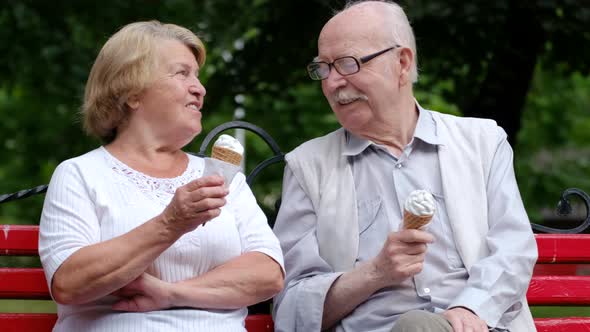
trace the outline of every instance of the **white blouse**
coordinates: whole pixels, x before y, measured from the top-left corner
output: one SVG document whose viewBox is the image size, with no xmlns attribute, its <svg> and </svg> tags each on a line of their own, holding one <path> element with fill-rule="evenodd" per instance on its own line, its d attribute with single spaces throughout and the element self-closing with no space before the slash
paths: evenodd
<svg viewBox="0 0 590 332">
<path fill-rule="evenodd" d="M 184 173 L 176 178 L 154 178 L 134 170 L 122 163 L 102 147 L 83 155 L 63 162 L 56 168 L 47 191 L 40 223 L 39 251 L 49 288 L 54 274 L 61 264 L 78 249 L 122 235 L 161 213 L 171 200 L 175 189 L 203 175 L 204 162 L 202 158 L 189 155 L 189 163 Z M 283 266 L 283 259 L 279 243 L 267 223 L 266 217 L 258 205 L 242 173 L 237 173 L 230 185 L 226 204 L 221 210 L 220 216 L 180 238 L 154 261 L 147 272 L 167 282 L 176 282 L 198 276 L 245 252 L 256 251 L 266 254 Z M 112 311 L 110 307 L 118 298 L 107 296 L 94 302 L 82 305 L 58 305 L 58 321 L 53 331 L 245 331 L 244 320 L 247 314 L 247 308 L 233 310 L 204 310 L 184 308 L 154 311 L 142 313 Z"/>
</svg>

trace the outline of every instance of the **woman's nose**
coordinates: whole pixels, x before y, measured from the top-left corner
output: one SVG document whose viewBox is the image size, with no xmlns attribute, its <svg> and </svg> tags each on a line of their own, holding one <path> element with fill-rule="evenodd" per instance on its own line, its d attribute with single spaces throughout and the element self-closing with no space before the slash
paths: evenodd
<svg viewBox="0 0 590 332">
<path fill-rule="evenodd" d="M 207 95 L 206 94 L 206 90 L 204 86 L 203 86 L 198 78 L 195 78 L 195 79 L 189 87 L 189 92 L 193 94 L 197 94 L 203 96 Z"/>
</svg>

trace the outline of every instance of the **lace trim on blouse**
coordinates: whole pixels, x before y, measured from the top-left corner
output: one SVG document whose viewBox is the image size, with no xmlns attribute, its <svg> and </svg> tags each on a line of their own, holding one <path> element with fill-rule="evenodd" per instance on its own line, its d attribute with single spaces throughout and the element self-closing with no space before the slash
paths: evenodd
<svg viewBox="0 0 590 332">
<path fill-rule="evenodd" d="M 101 147 L 107 157 L 110 168 L 116 173 L 125 178 L 137 187 L 143 193 L 152 199 L 164 205 L 168 205 L 178 187 L 182 186 L 202 175 L 202 167 L 198 166 L 194 159 L 189 156 L 189 162 L 183 174 L 173 178 L 160 178 L 152 177 L 133 169 L 116 158 L 112 155 L 103 147 Z"/>
</svg>

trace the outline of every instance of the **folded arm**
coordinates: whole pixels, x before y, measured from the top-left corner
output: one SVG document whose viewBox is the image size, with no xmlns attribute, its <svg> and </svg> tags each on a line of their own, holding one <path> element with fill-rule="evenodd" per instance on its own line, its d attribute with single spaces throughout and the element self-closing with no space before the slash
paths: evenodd
<svg viewBox="0 0 590 332">
<path fill-rule="evenodd" d="M 147 310 L 140 306 L 135 306 L 134 301 L 144 296 L 157 298 L 150 303 L 165 303 L 169 307 L 176 307 L 183 306 L 212 309 L 231 309 L 240 308 L 269 299 L 282 289 L 284 280 L 283 258 L 278 240 L 268 225 L 265 215 L 256 203 L 255 199 L 242 174 L 238 174 L 232 183 L 227 208 L 234 215 L 242 246 L 242 254 L 198 276 L 175 283 L 144 283 L 148 286 L 155 285 L 150 289 L 142 289 L 138 296 L 133 296 L 117 304 L 116 308 L 123 310 Z M 132 290 L 138 285 L 131 285 L 124 290 Z"/>
<path fill-rule="evenodd" d="M 223 180 L 219 178 L 191 182 L 178 191 L 168 208 L 161 214 L 122 235 L 105 241 L 101 241 L 101 232 L 96 210 L 80 171 L 73 164 L 63 164 L 55 171 L 45 201 L 40 230 L 40 252 L 53 298 L 58 302 L 64 304 L 83 304 L 105 296 L 128 284 L 142 274 L 153 261 L 182 235 L 218 214 L 218 208 L 224 204 Z M 185 213 L 189 210 L 193 213 L 190 217 Z M 200 204 L 193 204 L 193 200 L 198 200 Z M 205 186 L 205 192 L 199 188 Z M 205 195 L 210 199 L 202 199 Z"/>
<path fill-rule="evenodd" d="M 123 299 L 113 305 L 113 309 L 125 311 L 148 311 L 165 309 L 173 307 L 190 307 L 204 309 L 238 309 L 269 299 L 283 288 L 283 274 L 280 265 L 271 258 L 264 254 L 256 252 L 250 252 L 235 258 L 220 266 L 197 277 L 175 283 L 164 282 L 146 273 L 113 294 Z"/>
</svg>

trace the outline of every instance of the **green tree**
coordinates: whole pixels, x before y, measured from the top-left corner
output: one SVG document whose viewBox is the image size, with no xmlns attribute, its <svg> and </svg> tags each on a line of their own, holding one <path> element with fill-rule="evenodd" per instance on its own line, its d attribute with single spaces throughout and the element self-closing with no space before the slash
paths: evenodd
<svg viewBox="0 0 590 332">
<path fill-rule="evenodd" d="M 0 110 L 3 120 L 0 124 L 0 191 L 5 193 L 47 182 L 54 168 L 60 161 L 81 154 L 99 143 L 85 137 L 80 129 L 77 113 L 88 73 L 99 48 L 118 28 L 132 21 L 155 19 L 187 26 L 200 35 L 208 47 L 208 58 L 201 77 L 208 90 L 204 112 L 204 131 L 232 118 L 237 107 L 246 110 L 245 119 L 266 129 L 286 152 L 307 139 L 326 133 L 338 125 L 321 94 L 318 83 L 309 81 L 304 70 L 306 63 L 317 54 L 317 35 L 333 10 L 341 8 L 343 0 L 276 1 L 262 0 L 165 0 L 154 2 L 138 1 L 44 1 L 4 1 L 0 7 Z M 530 126 L 529 122 L 541 117 L 558 122 L 559 108 L 538 101 L 551 95 L 557 104 L 567 96 L 559 86 L 548 86 L 547 82 L 563 77 L 566 89 L 584 89 L 588 75 L 590 49 L 590 6 L 587 0 L 476 1 L 440 0 L 401 1 L 414 27 L 417 38 L 421 78 L 415 91 L 424 106 L 453 113 L 494 118 L 506 129 L 513 144 L 517 142 L 517 162 L 529 163 L 548 140 L 531 140 L 541 132 Z M 36 203 L 0 206 L 0 215 L 33 221 L 38 218 L 40 200 Z M 587 103 L 571 104 L 584 120 L 571 123 L 576 139 L 565 136 L 568 147 L 576 152 L 584 143 Z M 270 202 L 278 196 L 282 167 L 273 167 L 260 183 L 263 202 Z M 256 138 L 248 135 L 248 169 L 268 156 L 269 150 Z M 519 166 L 519 176 L 527 178 L 533 168 Z M 196 152 L 203 134 L 188 148 Z M 562 182 L 541 190 L 556 191 Z M 527 191 L 523 194 L 539 196 L 539 192 Z"/>
</svg>

